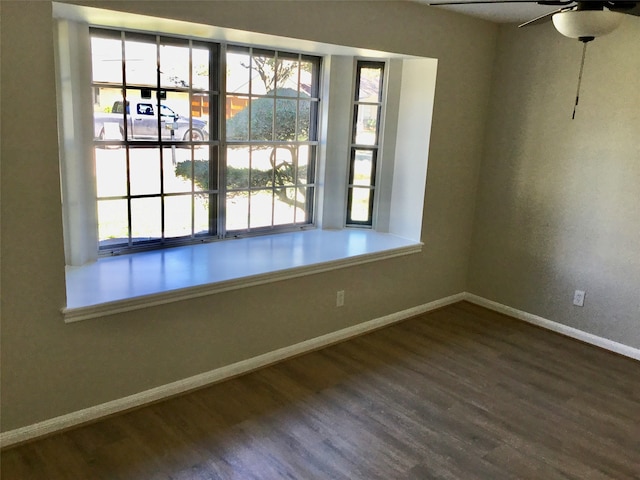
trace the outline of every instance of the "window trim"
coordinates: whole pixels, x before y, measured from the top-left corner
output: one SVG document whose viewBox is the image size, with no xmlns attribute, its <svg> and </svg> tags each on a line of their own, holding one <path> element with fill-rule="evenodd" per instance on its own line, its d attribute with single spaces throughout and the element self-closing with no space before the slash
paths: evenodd
<svg viewBox="0 0 640 480">
<path fill-rule="evenodd" d="M 84 225 L 70 217 L 87 218 L 85 198 L 96 198 L 89 189 L 69 192 L 68 185 L 91 185 L 92 172 L 85 171 L 81 161 L 92 148 L 74 141 L 75 135 L 93 122 L 79 106 L 92 104 L 88 78 L 86 65 L 76 68 L 71 65 L 78 52 L 88 58 L 88 42 L 84 45 L 82 31 L 89 26 L 136 29 L 153 33 L 160 31 L 192 38 L 215 39 L 223 38 L 230 43 L 262 45 L 277 49 L 302 51 L 324 57 L 322 76 L 323 100 L 320 104 L 318 175 L 317 229 L 290 233 L 303 236 L 318 233 L 326 239 L 324 246 L 329 250 L 342 245 L 339 239 L 336 246 L 329 241 L 331 233 L 348 234 L 361 233 L 360 244 L 366 244 L 378 237 L 400 238 L 407 246 L 399 249 L 388 246 L 353 257 L 348 251 L 334 261 L 321 261 L 313 265 L 297 264 L 285 272 L 269 271 L 259 278 L 242 277 L 240 271 L 227 283 L 215 282 L 197 287 L 177 288 L 171 284 L 171 272 L 161 278 L 167 283 L 159 294 L 163 303 L 310 274 L 421 251 L 421 241 L 429 141 L 434 102 L 437 59 L 339 46 L 167 19 L 52 2 L 57 38 L 55 43 L 63 201 L 63 212 L 66 264 L 66 287 L 71 300 L 77 285 L 71 277 L 77 273 L 84 275 L 89 289 L 100 279 L 91 272 L 106 261 L 134 261 L 148 255 L 162 256 L 179 249 L 194 253 L 200 248 L 226 246 L 236 242 L 256 243 L 262 240 L 271 242 L 288 233 L 167 249 L 96 260 L 83 246 L 86 242 Z M 388 59 L 388 91 L 383 148 L 385 161 L 379 170 L 379 198 L 374 229 L 345 228 L 344 219 L 349 151 L 350 118 L 354 58 Z M 151 306 L 155 299 L 132 296 L 113 303 L 79 307 L 70 302 L 62 311 L 69 322 L 90 310 L 93 318 L 123 311 Z M 292 258 L 304 258 L 309 252 L 298 248 Z M 192 263 L 186 260 L 179 268 L 191 268 Z"/>
<path fill-rule="evenodd" d="M 67 292 L 67 306 L 61 309 L 64 321 L 68 323 L 151 307 L 223 292 L 290 279 L 421 252 L 423 243 L 389 234 L 360 229 L 326 230 L 317 229 L 204 244 L 177 247 L 172 249 L 149 251 L 133 255 L 106 257 L 86 266 L 66 268 Z M 112 279 L 126 276 L 128 281 L 114 283 Z M 297 255 L 283 256 L 282 251 L 296 251 Z M 239 260 L 231 263 L 227 260 L 232 257 Z"/>
</svg>

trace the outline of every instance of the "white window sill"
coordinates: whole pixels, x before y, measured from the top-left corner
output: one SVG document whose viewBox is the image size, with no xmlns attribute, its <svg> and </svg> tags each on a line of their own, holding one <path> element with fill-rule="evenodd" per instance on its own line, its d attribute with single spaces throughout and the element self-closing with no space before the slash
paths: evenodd
<svg viewBox="0 0 640 480">
<path fill-rule="evenodd" d="M 62 309 L 65 322 L 73 322 L 221 292 L 320 272 L 418 252 L 422 250 L 422 243 L 389 234 L 360 229 L 312 230 L 202 244 L 100 259 L 96 262 L 82 267 L 67 267 L 66 276 L 67 307 Z"/>
</svg>

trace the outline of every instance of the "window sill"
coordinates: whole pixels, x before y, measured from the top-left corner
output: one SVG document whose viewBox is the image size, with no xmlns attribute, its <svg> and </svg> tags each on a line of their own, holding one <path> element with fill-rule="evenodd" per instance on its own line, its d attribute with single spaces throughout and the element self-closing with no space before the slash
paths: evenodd
<svg viewBox="0 0 640 480">
<path fill-rule="evenodd" d="M 105 258 L 81 267 L 67 267 L 66 274 L 67 307 L 62 309 L 65 322 L 74 322 L 212 294 L 316 273 L 383 259 L 420 252 L 423 243 L 389 234 L 359 229 L 313 230 L 225 241 Z"/>
</svg>

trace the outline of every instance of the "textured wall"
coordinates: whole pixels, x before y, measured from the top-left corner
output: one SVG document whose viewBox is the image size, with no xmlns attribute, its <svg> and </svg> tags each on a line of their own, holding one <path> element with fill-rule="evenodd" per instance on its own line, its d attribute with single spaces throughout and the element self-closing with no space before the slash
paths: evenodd
<svg viewBox="0 0 640 480">
<path fill-rule="evenodd" d="M 64 303 L 64 265 L 58 158 L 51 2 L 1 1 L 2 248 L 2 431 L 7 431 L 152 388 L 336 330 L 463 291 L 465 286 L 477 183 L 497 26 L 410 2 L 245 2 L 95 1 L 73 2 L 276 34 L 439 58 L 439 62 L 422 236 L 424 253 L 72 324 L 64 324 L 59 311 Z M 347 305 L 339 310 L 333 306 L 337 289 L 346 289 Z"/>
<path fill-rule="evenodd" d="M 589 44 L 576 120 L 571 119 L 583 44 L 558 35 L 550 24 L 521 30 L 501 26 L 498 45 L 485 153 L 481 170 L 473 246 L 469 274 L 469 291 L 490 299 L 640 349 L 640 92 L 637 85 L 640 72 L 640 18 L 628 17 L 620 29 Z M 575 289 L 587 290 L 585 308 L 571 306 Z"/>
</svg>

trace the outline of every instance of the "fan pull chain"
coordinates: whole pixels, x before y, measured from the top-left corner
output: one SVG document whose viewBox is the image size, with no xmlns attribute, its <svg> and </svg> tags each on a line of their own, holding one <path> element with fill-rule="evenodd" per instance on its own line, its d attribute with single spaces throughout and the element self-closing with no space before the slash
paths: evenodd
<svg viewBox="0 0 640 480">
<path fill-rule="evenodd" d="M 584 68 L 587 45 L 587 41 L 583 42 L 583 47 L 582 58 L 581 62 L 577 88 L 575 103 L 573 111 L 572 120 L 575 119 L 576 111 L 579 101 L 579 95 L 580 91 L 583 72 Z"/>
</svg>

